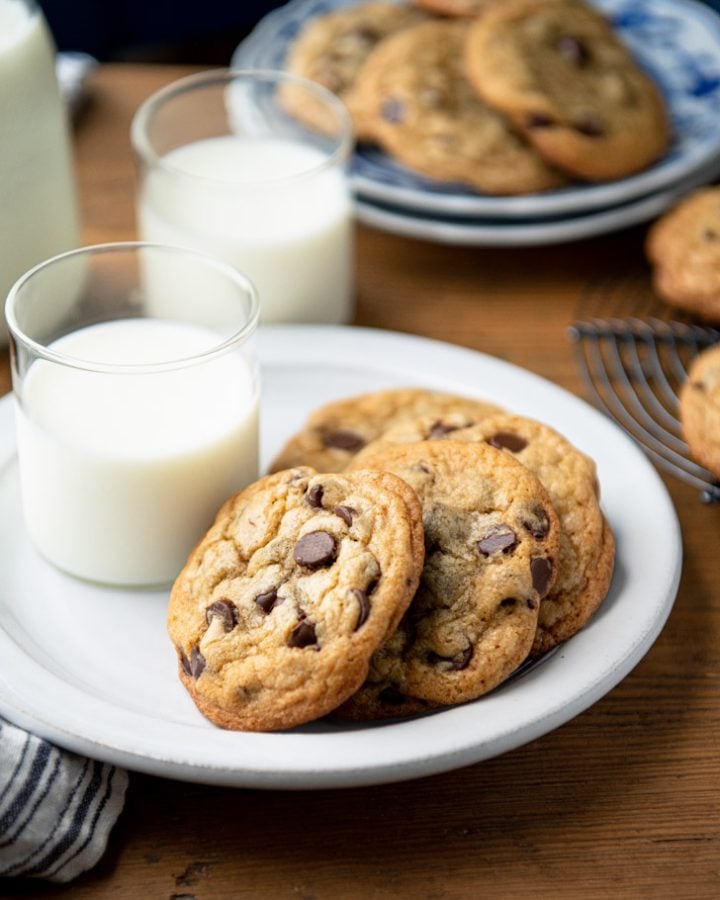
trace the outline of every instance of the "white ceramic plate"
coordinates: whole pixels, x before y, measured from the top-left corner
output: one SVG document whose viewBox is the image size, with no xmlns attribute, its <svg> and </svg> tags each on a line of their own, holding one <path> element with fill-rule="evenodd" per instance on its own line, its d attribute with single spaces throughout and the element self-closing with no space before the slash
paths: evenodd
<svg viewBox="0 0 720 900">
<path fill-rule="evenodd" d="M 283 733 L 255 734 L 223 731 L 211 725 L 198 712 L 177 679 L 175 655 L 164 629 L 166 594 L 103 589 L 73 580 L 46 565 L 29 545 L 22 528 L 10 399 L 0 401 L 0 714 L 69 749 L 149 773 L 199 782 L 270 788 L 308 788 L 361 785 L 401 780 L 456 768 L 509 750 L 552 730 L 581 712 L 614 687 L 646 653 L 662 628 L 674 600 L 681 568 L 681 544 L 677 519 L 661 480 L 632 441 L 607 419 L 571 394 L 521 369 L 482 354 L 412 336 L 356 328 L 291 326 L 263 328 L 260 341 L 263 376 L 263 454 L 266 461 L 313 407 L 331 399 L 390 386 L 421 384 L 490 398 L 514 411 L 543 418 L 597 459 L 605 509 L 618 541 L 618 557 L 611 593 L 589 626 L 541 664 L 480 700 L 411 720 L 353 726 L 321 722 Z"/>
<path fill-rule="evenodd" d="M 559 219 L 522 221 L 457 218 L 423 214 L 398 207 L 384 205 L 361 199 L 355 201 L 356 216 L 360 222 L 395 234 L 447 244 L 481 246 L 534 246 L 573 241 L 609 233 L 654 219 L 668 209 L 689 191 L 714 179 L 720 172 L 717 162 L 685 181 L 676 189 L 661 191 L 629 202 L 620 206 L 568 216 Z"/>
<path fill-rule="evenodd" d="M 542 194 L 507 197 L 484 196 L 462 186 L 443 183 L 416 174 L 373 147 L 359 146 L 351 163 L 351 179 L 359 197 L 429 213 L 458 216 L 509 218 L 541 218 L 616 205 L 673 185 L 717 158 L 720 151 L 720 19 L 710 8 L 693 0 L 593 0 L 610 18 L 619 34 L 654 77 L 666 98 L 675 138 L 668 152 L 656 165 L 636 175 L 610 183 L 595 185 L 579 185 Z M 311 18 L 351 4 L 351 0 L 293 0 L 266 16 L 236 50 L 231 63 L 234 68 L 284 68 L 289 47 L 302 26 Z"/>
</svg>

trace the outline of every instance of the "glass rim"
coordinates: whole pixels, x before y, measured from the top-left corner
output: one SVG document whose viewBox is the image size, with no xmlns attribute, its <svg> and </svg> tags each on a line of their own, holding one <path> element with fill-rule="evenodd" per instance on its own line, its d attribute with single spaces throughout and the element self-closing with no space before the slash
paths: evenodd
<svg viewBox="0 0 720 900">
<path fill-rule="evenodd" d="M 8 328 L 14 340 L 43 360 L 79 370 L 104 374 L 148 374 L 171 371 L 205 363 L 224 355 L 241 345 L 255 332 L 259 317 L 260 307 L 258 293 L 252 281 L 232 265 L 203 252 L 166 244 L 138 241 L 110 242 L 76 248 L 45 260 L 26 271 L 11 287 L 5 305 L 5 317 Z M 150 363 L 105 363 L 85 359 L 54 350 L 30 337 L 19 324 L 16 315 L 18 299 L 24 286 L 41 272 L 74 257 L 84 257 L 106 253 L 138 252 L 143 250 L 158 251 L 163 253 L 191 257 L 223 273 L 246 293 L 249 303 L 249 312 L 243 325 L 226 338 L 198 353 Z M 141 316 L 113 318 L 105 321 L 130 321 L 153 317 Z M 92 324 L 104 324 L 100 321 Z"/>
<path fill-rule="evenodd" d="M 307 90 L 327 104 L 339 116 L 340 132 L 337 138 L 337 147 L 320 162 L 298 173 L 258 179 L 239 180 L 231 183 L 239 188 L 257 185 L 282 185 L 296 180 L 305 179 L 342 163 L 349 157 L 354 141 L 353 123 L 345 104 L 333 93 L 318 83 L 285 71 L 261 68 L 222 68 L 200 72 L 178 79 L 155 92 L 139 106 L 132 120 L 130 130 L 131 143 L 136 154 L 145 165 L 160 169 L 174 176 L 217 185 L 228 185 L 227 180 L 210 176 L 196 175 L 167 162 L 164 156 L 156 152 L 148 135 L 148 126 L 155 112 L 166 103 L 177 97 L 202 88 L 239 81 L 261 81 L 294 84 Z"/>
</svg>

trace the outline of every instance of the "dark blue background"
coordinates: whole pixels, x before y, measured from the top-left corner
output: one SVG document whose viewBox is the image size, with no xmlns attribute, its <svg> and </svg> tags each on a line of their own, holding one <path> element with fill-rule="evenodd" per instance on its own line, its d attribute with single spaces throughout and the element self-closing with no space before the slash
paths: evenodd
<svg viewBox="0 0 720 900">
<path fill-rule="evenodd" d="M 39 0 L 60 49 L 83 50 L 96 56 L 102 61 L 129 59 L 137 61 L 165 61 L 227 64 L 234 47 L 266 13 L 283 3 L 258 0 Z M 710 5 L 720 10 L 720 0 L 705 0 Z"/>
<path fill-rule="evenodd" d="M 238 43 L 266 13 L 283 3 L 257 0 L 140 0 L 38 0 L 60 49 L 86 51 L 105 61 L 120 59 L 227 63 L 231 52 Z"/>
</svg>

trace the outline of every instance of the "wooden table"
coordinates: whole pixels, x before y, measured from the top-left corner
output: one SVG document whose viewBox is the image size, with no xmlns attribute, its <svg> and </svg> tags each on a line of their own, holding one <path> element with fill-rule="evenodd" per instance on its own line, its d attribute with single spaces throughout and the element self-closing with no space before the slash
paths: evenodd
<svg viewBox="0 0 720 900">
<path fill-rule="evenodd" d="M 392 897 L 427 898 L 699 898 L 720 896 L 720 584 L 720 508 L 700 505 L 696 491 L 666 479 L 682 523 L 685 546 L 684 575 L 675 608 L 657 643 L 629 677 L 591 709 L 547 736 L 502 757 L 444 775 L 373 788 L 304 793 L 220 789 L 132 775 L 126 809 L 112 835 L 107 855 L 95 870 L 67 888 L 1 883 L 0 894 L 102 898 L 361 898 Z M 506 358 L 582 395 L 582 385 L 566 335 L 581 294 L 591 280 L 606 274 L 643 281 L 642 228 L 567 246 L 520 250 L 457 248 L 410 240 L 360 227 L 357 250 L 357 324 L 432 336 Z M 86 241 L 90 243 L 134 238 L 133 192 L 135 169 L 127 132 L 132 113 L 145 97 L 189 68 L 104 65 L 91 79 L 91 101 L 77 128 L 77 160 Z M 0 393 L 10 389 L 6 355 L 0 368 Z"/>
</svg>

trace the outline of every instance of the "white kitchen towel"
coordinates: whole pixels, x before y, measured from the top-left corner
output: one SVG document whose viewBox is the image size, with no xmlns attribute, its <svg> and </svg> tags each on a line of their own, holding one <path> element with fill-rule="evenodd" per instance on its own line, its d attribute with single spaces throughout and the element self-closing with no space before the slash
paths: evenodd
<svg viewBox="0 0 720 900">
<path fill-rule="evenodd" d="M 125 770 L 64 751 L 0 718 L 0 877 L 22 876 L 43 878 L 58 882 L 67 882 L 94 866 L 104 853 L 110 832 L 123 807 L 128 778 Z"/>
</svg>

